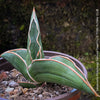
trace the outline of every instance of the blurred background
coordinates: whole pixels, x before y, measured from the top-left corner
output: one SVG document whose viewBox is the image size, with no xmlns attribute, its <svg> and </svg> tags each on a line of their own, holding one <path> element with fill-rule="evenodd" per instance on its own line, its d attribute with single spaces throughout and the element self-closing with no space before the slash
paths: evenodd
<svg viewBox="0 0 100 100">
<path fill-rule="evenodd" d="M 96 63 L 97 65 L 96 58 L 96 9 L 99 9 L 100 5 L 100 1 L 98 0 L 0 0 L 0 53 L 1 53 L 7 50 L 18 48 L 26 48 L 27 42 L 27 37 L 30 19 L 33 7 L 35 7 L 40 26 L 40 28 L 42 40 L 44 50 L 48 50 L 61 52 L 66 53 L 75 57 L 83 63 L 86 67 L 88 71 L 88 76 L 89 80 L 94 88 L 96 89 Z M 83 94 L 82 98 L 83 97 L 87 97 L 86 98 L 82 100 L 95 100 L 99 98 L 95 98 L 90 95 Z M 99 59 L 100 57 L 100 45 L 99 47 Z M 99 40 L 99 45 L 100 43 L 100 39 Z M 100 16 L 99 19 L 100 21 Z M 100 77 L 100 72 L 99 75 Z M 99 36 L 100 37 L 100 33 Z"/>
</svg>

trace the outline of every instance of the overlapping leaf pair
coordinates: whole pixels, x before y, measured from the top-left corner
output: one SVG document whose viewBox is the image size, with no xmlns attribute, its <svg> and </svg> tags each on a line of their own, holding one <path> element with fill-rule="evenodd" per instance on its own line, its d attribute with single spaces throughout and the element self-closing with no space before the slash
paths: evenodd
<svg viewBox="0 0 100 100">
<path fill-rule="evenodd" d="M 35 9 L 33 9 L 32 15 L 31 17 L 29 29 L 28 36 L 27 45 L 27 49 L 22 48 L 10 50 L 3 53 L 1 56 L 2 57 L 9 61 L 17 70 L 23 74 L 26 79 L 30 81 L 30 83 L 20 82 L 18 83 L 21 85 L 25 87 L 33 87 L 38 85 L 42 83 L 40 82 L 50 82 L 65 85 L 81 90 L 94 94 L 96 96 L 100 97 L 92 87 L 88 81 L 84 74 L 76 65 L 71 59 L 63 56 L 55 56 L 48 58 L 50 59 L 45 59 L 44 56 L 41 40 L 40 31 L 37 17 L 36 16 Z"/>
</svg>

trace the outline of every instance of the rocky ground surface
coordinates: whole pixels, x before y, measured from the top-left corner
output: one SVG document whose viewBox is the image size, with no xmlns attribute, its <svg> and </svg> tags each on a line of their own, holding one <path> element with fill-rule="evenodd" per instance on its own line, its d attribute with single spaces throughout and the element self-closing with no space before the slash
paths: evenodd
<svg viewBox="0 0 100 100">
<path fill-rule="evenodd" d="M 46 99 L 55 97 L 65 93 L 69 93 L 70 90 L 72 90 L 72 88 L 66 86 L 62 86 L 57 84 L 47 83 L 44 84 L 39 87 L 33 88 L 24 88 L 18 85 L 20 84 L 16 83 L 19 81 L 26 81 L 26 80 L 21 73 L 20 73 L 15 69 L 14 69 L 10 71 L 0 71 L 0 97 L 5 98 L 11 100 L 26 100 L 27 97 L 27 100 L 44 100 Z"/>
</svg>

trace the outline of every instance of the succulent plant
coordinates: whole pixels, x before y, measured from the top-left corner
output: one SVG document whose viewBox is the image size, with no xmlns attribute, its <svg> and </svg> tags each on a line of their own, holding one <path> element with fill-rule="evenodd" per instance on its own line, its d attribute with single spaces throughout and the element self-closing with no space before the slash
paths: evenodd
<svg viewBox="0 0 100 100">
<path fill-rule="evenodd" d="M 71 59 L 64 56 L 58 55 L 60 56 L 53 56 L 47 59 L 44 58 L 44 56 L 42 44 L 41 40 L 40 31 L 38 20 L 35 11 L 34 7 L 32 12 L 29 29 L 28 33 L 27 48 L 28 49 L 23 48 L 15 49 L 7 51 L 1 54 L 0 56 L 4 58 L 14 66 L 18 71 L 22 73 L 25 78 L 31 82 L 20 82 L 18 83 L 24 87 L 32 87 L 30 88 L 37 86 L 42 84 L 40 83 L 47 82 L 56 83 L 58 84 L 65 85 L 81 90 L 95 95 L 96 96 L 100 97 L 92 87 L 88 81 L 84 74 L 78 67 Z"/>
</svg>

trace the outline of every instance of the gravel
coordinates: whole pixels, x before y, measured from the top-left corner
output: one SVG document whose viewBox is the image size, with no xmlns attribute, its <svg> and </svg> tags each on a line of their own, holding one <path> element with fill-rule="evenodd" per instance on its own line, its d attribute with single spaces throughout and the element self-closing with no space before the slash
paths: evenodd
<svg viewBox="0 0 100 100">
<path fill-rule="evenodd" d="M 18 85 L 20 84 L 16 83 L 19 81 L 26 81 L 26 80 L 21 73 L 20 73 L 15 69 L 14 69 L 10 71 L 2 71 L 4 73 L 6 73 L 7 77 L 5 78 L 4 76 L 4 79 L 1 79 L 0 84 L 0 97 L 11 100 L 26 100 L 27 97 L 27 100 L 43 100 L 55 97 L 65 93 L 69 93 L 72 88 L 65 86 L 60 85 L 51 83 L 42 83 L 44 84 L 38 87 L 32 88 L 24 88 Z M 0 73 L 1 75 L 1 72 Z"/>
</svg>

